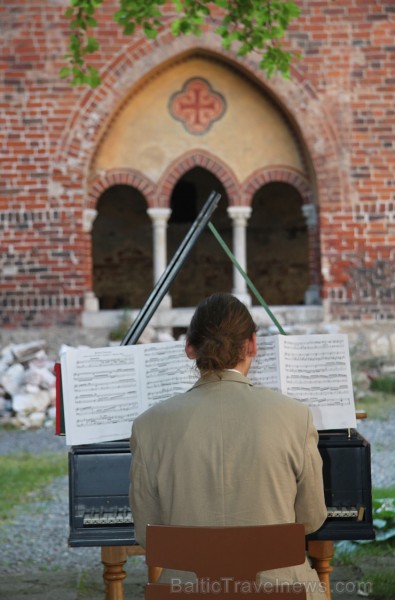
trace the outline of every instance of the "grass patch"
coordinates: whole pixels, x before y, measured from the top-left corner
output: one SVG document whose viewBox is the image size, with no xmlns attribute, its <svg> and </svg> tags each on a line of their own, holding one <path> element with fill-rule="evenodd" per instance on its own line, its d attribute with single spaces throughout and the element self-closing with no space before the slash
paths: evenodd
<svg viewBox="0 0 395 600">
<path fill-rule="evenodd" d="M 339 565 L 345 567 L 349 567 L 360 573 L 360 581 L 366 584 L 365 588 L 370 590 L 368 596 L 370 600 L 394 600 L 395 596 L 395 545 L 393 541 L 377 543 L 373 542 L 368 544 L 354 544 L 351 542 L 343 541 L 335 544 L 334 566 Z M 361 589 L 365 589 L 363 585 Z"/>
<path fill-rule="evenodd" d="M 28 453 L 19 453 L 5 456 L 0 456 L 0 521 L 12 518 L 15 514 L 16 510 L 16 506 L 30 502 L 32 498 L 42 491 L 54 478 L 63 476 L 67 474 L 67 456 L 61 453 L 33 455 Z"/>
<path fill-rule="evenodd" d="M 395 483 L 394 485 L 389 487 L 383 488 L 374 488 L 372 491 L 372 495 L 373 499 L 388 498 L 395 498 Z"/>
<path fill-rule="evenodd" d="M 395 572 L 393 568 L 380 569 L 380 573 L 367 570 L 364 575 L 363 580 L 371 585 L 371 592 L 368 597 L 372 600 L 394 600 L 395 590 Z"/>
</svg>

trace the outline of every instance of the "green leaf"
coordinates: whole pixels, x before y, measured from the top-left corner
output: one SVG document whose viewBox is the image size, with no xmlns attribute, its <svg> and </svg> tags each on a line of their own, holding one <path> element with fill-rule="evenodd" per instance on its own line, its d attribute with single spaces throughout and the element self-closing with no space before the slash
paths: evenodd
<svg viewBox="0 0 395 600">
<path fill-rule="evenodd" d="M 132 35 L 134 32 L 136 27 L 134 23 L 128 22 L 124 27 L 123 31 L 124 35 Z"/>
<path fill-rule="evenodd" d="M 61 79 L 64 79 L 70 76 L 71 72 L 71 68 L 69 67 L 62 67 L 59 72 L 59 75 Z"/>
<path fill-rule="evenodd" d="M 123 9 L 119 9 L 121 10 L 116 11 L 113 16 L 113 19 L 120 24 L 122 24 L 122 22 L 127 20 L 129 15 L 128 12 Z"/>
<path fill-rule="evenodd" d="M 87 27 L 92 28 L 98 27 L 97 26 L 97 22 L 95 18 L 91 17 L 87 17 L 86 21 L 85 22 Z"/>
<path fill-rule="evenodd" d="M 156 39 L 158 31 L 148 23 L 145 23 L 143 27 L 143 30 L 148 39 Z"/>
<path fill-rule="evenodd" d="M 174 6 L 177 12 L 183 12 L 183 2 L 180 0 L 174 0 L 173 3 Z"/>
<path fill-rule="evenodd" d="M 96 88 L 101 83 L 101 79 L 99 75 L 98 70 L 94 67 L 89 67 L 88 72 L 88 81 L 89 85 L 93 88 Z"/>
<path fill-rule="evenodd" d="M 237 42 L 238 46 L 237 52 L 239 56 L 247 55 L 253 51 L 257 51 L 261 57 L 259 65 L 269 77 L 276 72 L 281 73 L 285 78 L 289 78 L 291 61 L 299 56 L 283 51 L 277 41 L 283 37 L 290 23 L 299 16 L 301 11 L 295 2 L 290 0 L 233 0 L 172 0 L 167 3 L 180 15 L 169 22 L 173 36 L 188 35 L 200 36 L 202 27 L 215 9 L 217 19 L 219 7 L 222 11 L 222 21 L 216 30 L 225 49 L 230 49 L 233 42 Z M 80 70 L 71 74 L 74 86 L 83 82 L 93 86 L 97 85 L 98 75 L 92 73 L 85 64 L 85 55 L 97 52 L 99 45 L 92 36 L 87 37 L 87 30 L 96 28 L 98 24 L 94 16 L 96 8 L 102 4 L 104 0 L 70 0 L 65 13 L 71 32 L 69 44 L 70 53 L 65 60 Z M 166 0 L 118 0 L 118 8 L 113 15 L 113 19 L 120 25 L 124 34 L 129 36 L 134 34 L 139 27 L 148 39 L 155 39 L 162 24 L 162 7 L 166 4 Z"/>
<path fill-rule="evenodd" d="M 82 71 L 75 71 L 73 74 L 73 79 L 72 77 L 71 83 L 72 85 L 77 86 L 81 85 L 87 82 L 87 79 L 85 75 Z"/>
<path fill-rule="evenodd" d="M 92 37 L 87 38 L 87 42 L 84 49 L 84 54 L 88 53 L 92 53 L 98 50 L 99 48 L 99 44 L 98 40 Z"/>
</svg>

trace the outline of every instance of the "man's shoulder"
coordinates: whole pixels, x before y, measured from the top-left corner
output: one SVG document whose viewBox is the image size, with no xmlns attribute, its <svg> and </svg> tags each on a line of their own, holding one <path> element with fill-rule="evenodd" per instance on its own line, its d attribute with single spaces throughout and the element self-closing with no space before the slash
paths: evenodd
<svg viewBox="0 0 395 600">
<path fill-rule="evenodd" d="M 176 395 L 155 404 L 143 412 L 135 419 L 134 423 L 143 423 L 158 418 L 163 418 L 166 414 L 170 414 L 178 410 L 181 406 L 185 406 L 186 399 L 188 396 L 188 392 Z"/>
<path fill-rule="evenodd" d="M 261 397 L 264 405 L 272 411 L 278 411 L 282 413 L 287 413 L 292 418 L 306 420 L 310 411 L 309 407 L 304 403 L 294 398 L 277 391 L 267 388 L 262 388 L 255 386 L 252 388 L 258 399 Z"/>
</svg>

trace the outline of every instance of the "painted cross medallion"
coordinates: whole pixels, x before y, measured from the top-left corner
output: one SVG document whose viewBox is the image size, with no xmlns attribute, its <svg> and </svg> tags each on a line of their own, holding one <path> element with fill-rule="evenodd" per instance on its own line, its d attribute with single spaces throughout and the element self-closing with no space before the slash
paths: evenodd
<svg viewBox="0 0 395 600">
<path fill-rule="evenodd" d="M 208 132 L 213 123 L 221 118 L 225 112 L 226 108 L 226 103 L 224 97 L 219 93 L 214 91 L 209 82 L 201 78 L 192 78 L 185 82 L 181 91 L 176 93 L 171 96 L 169 104 L 169 109 L 173 118 L 182 122 L 186 130 L 190 133 L 199 135 Z"/>
</svg>

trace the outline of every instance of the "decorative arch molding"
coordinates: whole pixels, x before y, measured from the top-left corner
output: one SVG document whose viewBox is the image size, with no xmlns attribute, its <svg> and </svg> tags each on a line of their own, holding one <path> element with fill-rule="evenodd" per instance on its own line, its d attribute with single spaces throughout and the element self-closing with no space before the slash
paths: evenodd
<svg viewBox="0 0 395 600">
<path fill-rule="evenodd" d="M 139 171 L 131 169 L 111 169 L 99 175 L 92 180 L 89 186 L 86 204 L 86 208 L 95 208 L 98 200 L 101 194 L 110 187 L 116 185 L 128 185 L 140 191 L 146 200 L 149 208 L 155 205 L 156 186 L 151 180 Z"/>
<path fill-rule="evenodd" d="M 196 167 L 200 167 L 205 169 L 217 177 L 225 189 L 228 197 L 229 205 L 239 204 L 240 196 L 240 187 L 236 177 L 232 170 L 217 157 L 205 150 L 191 150 L 186 153 L 172 162 L 166 170 L 158 184 L 157 203 L 158 207 L 169 207 L 172 192 L 178 180 L 187 172 Z"/>
<path fill-rule="evenodd" d="M 228 55 L 227 62 L 232 62 L 233 54 L 222 49 L 217 37 L 213 32 L 206 32 L 203 36 L 205 40 L 202 47 L 201 41 L 191 36 L 175 38 L 166 24 L 154 43 L 137 32 L 120 48 L 101 75 L 102 81 L 98 88 L 86 91 L 78 101 L 58 144 L 58 160 L 67 160 L 71 149 L 73 157 L 83 150 L 86 164 L 90 163 L 90 157 L 94 155 L 96 146 L 103 133 L 125 103 L 143 87 L 173 65 L 183 61 L 189 56 L 202 53 L 214 55 L 219 53 Z"/>
<path fill-rule="evenodd" d="M 268 80 L 260 69 L 258 57 L 237 57 L 232 53 L 223 49 L 220 41 L 213 31 L 207 31 L 198 39 L 188 36 L 174 39 L 167 26 L 154 43 L 136 34 L 131 41 L 123 46 L 102 75 L 102 84 L 95 90 L 84 93 L 76 106 L 63 135 L 59 140 L 56 162 L 75 172 L 77 177 L 88 183 L 91 162 L 101 138 L 120 108 L 135 93 L 150 80 L 178 62 L 183 61 L 194 55 L 204 55 L 223 62 L 265 89 L 290 118 L 295 130 L 304 142 L 317 178 L 318 195 L 321 202 L 348 202 L 346 191 L 343 187 L 341 173 L 342 139 L 337 127 L 334 113 L 327 110 L 312 86 L 295 65 L 291 68 L 292 74 L 290 81 L 276 76 Z"/>
<path fill-rule="evenodd" d="M 241 187 L 241 193 L 244 204 L 250 206 L 254 194 L 263 186 L 271 182 L 281 182 L 291 184 L 299 193 L 303 200 L 303 204 L 314 204 L 314 195 L 309 181 L 299 172 L 287 166 L 279 165 L 271 165 L 255 171 L 244 181 Z"/>
</svg>

